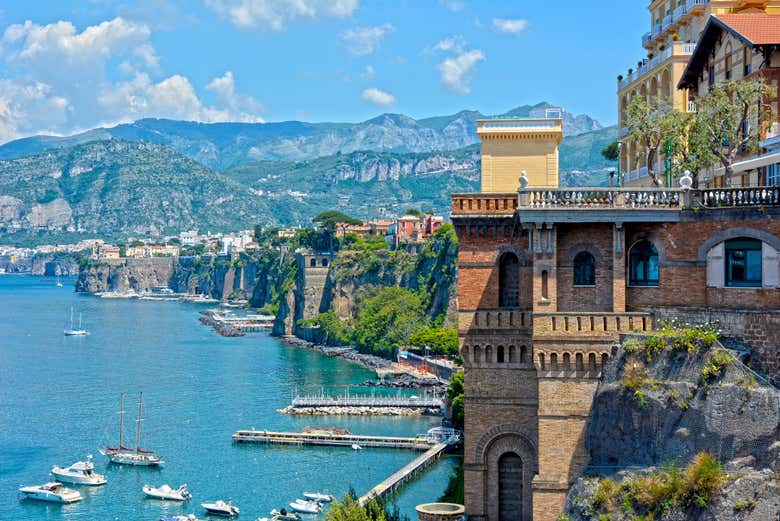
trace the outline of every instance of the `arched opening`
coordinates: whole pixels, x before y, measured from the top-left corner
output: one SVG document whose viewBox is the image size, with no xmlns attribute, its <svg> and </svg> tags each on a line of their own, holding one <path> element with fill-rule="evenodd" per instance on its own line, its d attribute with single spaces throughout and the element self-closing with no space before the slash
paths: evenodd
<svg viewBox="0 0 780 521">
<path fill-rule="evenodd" d="M 609 356 L 607 353 L 602 353 L 601 358 L 602 370 L 605 368 L 608 362 Z"/>
<path fill-rule="evenodd" d="M 504 363 L 504 346 L 498 346 L 497 349 L 497 363 Z"/>
<path fill-rule="evenodd" d="M 517 256 L 511 252 L 507 252 L 500 257 L 499 264 L 499 307 L 518 307 L 519 303 L 519 261 Z"/>
<path fill-rule="evenodd" d="M 473 353 L 473 360 L 472 358 L 473 363 L 478 363 L 482 360 L 480 360 L 481 356 L 481 350 L 479 346 L 475 345 L 472 349 Z"/>
<path fill-rule="evenodd" d="M 574 258 L 573 267 L 573 286 L 595 286 L 595 259 L 593 255 L 586 251 L 578 252 Z"/>
<path fill-rule="evenodd" d="M 575 359 L 576 367 L 576 371 L 580 372 L 584 371 L 584 358 L 582 353 L 576 353 Z"/>
<path fill-rule="evenodd" d="M 731 287 L 760 287 L 762 283 L 762 241 L 755 239 L 741 238 L 725 241 L 725 285 Z"/>
<path fill-rule="evenodd" d="M 465 345 L 464 345 L 461 350 L 461 356 L 464 362 L 467 363 L 471 361 L 470 354 L 470 350 L 469 346 Z"/>
<path fill-rule="evenodd" d="M 542 299 L 548 299 L 548 273 L 546 269 L 541 272 L 541 295 Z"/>
<path fill-rule="evenodd" d="M 539 356 L 539 369 L 542 370 L 546 370 L 545 356 L 544 353 L 540 353 Z"/>
<path fill-rule="evenodd" d="M 553 353 L 551 354 L 550 355 L 550 367 L 552 371 L 558 370 L 559 366 L 557 353 Z"/>
<path fill-rule="evenodd" d="M 650 97 L 653 98 L 657 98 L 658 96 L 658 83 L 657 78 L 653 77 L 650 83 Z"/>
<path fill-rule="evenodd" d="M 570 364 L 571 362 L 569 353 L 564 353 L 563 358 L 563 369 L 567 371 L 571 369 Z"/>
<path fill-rule="evenodd" d="M 499 459 L 498 464 L 498 472 L 499 478 L 498 483 L 499 517 L 499 521 L 518 521 L 523 519 L 523 460 L 514 452 L 504 453 Z"/>
<path fill-rule="evenodd" d="M 327 267 L 328 265 L 328 260 L 327 258 L 323 258 L 322 261 L 322 267 Z"/>
<path fill-rule="evenodd" d="M 661 80 L 661 94 L 664 99 L 668 101 L 671 96 L 672 88 L 672 82 L 669 69 L 665 69 L 662 73 Z"/>
<path fill-rule="evenodd" d="M 487 363 L 491 363 L 494 361 L 493 358 L 493 353 L 492 346 L 489 345 L 485 347 L 485 352 L 484 361 Z"/>
<path fill-rule="evenodd" d="M 521 363 L 525 363 L 527 358 L 527 348 L 524 344 L 520 349 L 520 361 Z"/>
<path fill-rule="evenodd" d="M 316 260 L 317 259 L 314 258 L 310 259 L 310 267 L 316 267 Z"/>
<path fill-rule="evenodd" d="M 658 254 L 654 245 L 649 240 L 641 240 L 633 245 L 629 254 L 629 284 L 632 286 L 658 286 L 659 282 L 659 277 Z"/>
<path fill-rule="evenodd" d="M 508 359 L 509 363 L 517 363 L 517 360 L 516 347 L 512 345 L 513 346 L 509 346 L 508 351 Z"/>
<path fill-rule="evenodd" d="M 596 357 L 595 353 L 590 353 L 588 357 L 588 367 L 590 371 L 595 371 L 596 369 Z"/>
</svg>

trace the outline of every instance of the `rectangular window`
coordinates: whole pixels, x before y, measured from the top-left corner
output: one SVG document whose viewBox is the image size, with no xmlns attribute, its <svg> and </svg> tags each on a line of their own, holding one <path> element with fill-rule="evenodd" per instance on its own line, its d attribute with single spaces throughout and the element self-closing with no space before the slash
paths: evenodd
<svg viewBox="0 0 780 521">
<path fill-rule="evenodd" d="M 774 164 L 766 167 L 766 184 L 769 186 L 780 186 L 780 164 Z"/>
<path fill-rule="evenodd" d="M 714 86 L 715 82 L 715 69 L 714 65 L 710 65 L 708 69 L 708 85 L 710 90 L 712 90 Z"/>
<path fill-rule="evenodd" d="M 743 64 L 743 76 L 748 76 L 752 71 L 752 53 L 750 47 L 744 47 Z"/>
<path fill-rule="evenodd" d="M 733 287 L 760 287 L 762 283 L 762 257 L 761 242 L 756 240 L 731 240 L 726 243 L 726 253 L 725 257 L 726 269 L 726 286 Z"/>
</svg>

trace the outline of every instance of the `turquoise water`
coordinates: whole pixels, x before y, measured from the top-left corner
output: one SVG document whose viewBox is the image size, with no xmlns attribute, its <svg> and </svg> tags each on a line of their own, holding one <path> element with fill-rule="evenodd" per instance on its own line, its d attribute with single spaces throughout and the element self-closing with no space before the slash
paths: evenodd
<svg viewBox="0 0 780 521">
<path fill-rule="evenodd" d="M 360 452 L 338 448 L 231 445 L 230 435 L 239 428 L 299 430 L 308 425 L 337 426 L 356 433 L 414 435 L 438 424 L 438 418 L 356 417 L 295 417 L 277 413 L 296 391 L 343 392 L 347 386 L 372 378 L 372 373 L 360 366 L 283 344 L 263 334 L 224 339 L 197 322 L 197 306 L 182 303 L 104 299 L 74 294 L 71 280 L 59 289 L 52 280 L 21 276 L 1 276 L 0 281 L 0 521 L 41 520 L 157 520 L 161 514 L 195 513 L 204 518 L 200 502 L 231 498 L 242 510 L 240 519 L 252 520 L 284 506 L 305 491 L 324 491 L 341 496 L 352 486 L 360 495 L 412 459 L 417 453 L 398 450 L 367 449 Z M 107 486 L 81 489 L 85 501 L 63 506 L 18 499 L 18 486 L 49 482 L 52 464 L 66 465 L 94 453 L 97 471 L 107 475 Z M 125 391 L 125 438 L 133 442 L 138 390 L 144 392 L 143 447 L 157 451 L 167 463 L 161 470 L 109 465 L 96 449 L 118 440 L 118 394 Z M 455 461 L 446 457 L 401 492 L 395 500 L 402 511 L 414 519 L 414 505 L 439 498 Z M 141 488 L 145 483 L 178 485 L 187 482 L 195 499 L 184 506 L 144 499 Z M 70 307 L 83 313 L 89 337 L 65 337 L 62 333 Z"/>
</svg>

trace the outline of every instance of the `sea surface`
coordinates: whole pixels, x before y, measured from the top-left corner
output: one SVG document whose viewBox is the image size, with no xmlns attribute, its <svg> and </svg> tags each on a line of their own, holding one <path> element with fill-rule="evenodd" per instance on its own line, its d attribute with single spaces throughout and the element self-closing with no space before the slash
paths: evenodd
<svg viewBox="0 0 780 521">
<path fill-rule="evenodd" d="M 296 392 L 343 393 L 349 386 L 373 378 L 373 373 L 357 365 L 284 344 L 262 333 L 224 339 L 197 321 L 199 305 L 169 302 L 104 299 L 74 293 L 72 280 L 64 280 L 64 287 L 56 287 L 56 281 L 32 276 L 0 275 L 0 521 L 77 520 L 155 521 L 163 514 L 192 514 L 205 518 L 200 502 L 231 498 L 242 510 L 239 519 L 250 520 L 267 516 L 272 508 L 282 508 L 306 491 L 320 491 L 342 496 L 351 487 L 361 495 L 419 454 L 403 450 L 233 445 L 230 436 L 236 429 L 300 430 L 307 426 L 336 426 L 356 433 L 406 435 L 419 434 L 440 423 L 437 417 L 297 417 L 278 413 Z M 51 482 L 51 466 L 65 466 L 94 454 L 96 470 L 107 475 L 108 485 L 95 488 L 79 487 L 86 500 L 64 506 L 19 499 L 18 486 Z M 109 464 L 97 449 L 118 442 L 118 395 L 125 393 L 125 445 L 134 446 L 138 393 L 144 392 L 142 447 L 157 451 L 166 462 L 162 469 L 140 468 Z M 447 456 L 396 495 L 397 506 L 414 521 L 414 505 L 438 499 L 456 462 Z M 143 498 L 142 485 L 170 485 L 189 484 L 194 499 L 183 506 Z M 65 337 L 63 333 L 71 307 L 83 316 L 88 337 Z"/>
</svg>

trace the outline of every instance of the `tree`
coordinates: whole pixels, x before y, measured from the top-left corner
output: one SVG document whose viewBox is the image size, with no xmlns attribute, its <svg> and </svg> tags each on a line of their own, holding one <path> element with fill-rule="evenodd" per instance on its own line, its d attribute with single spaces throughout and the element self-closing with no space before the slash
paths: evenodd
<svg viewBox="0 0 780 521">
<path fill-rule="evenodd" d="M 750 80 L 729 81 L 715 85 L 711 91 L 697 101 L 696 123 L 693 129 L 695 138 L 706 144 L 710 157 L 715 159 L 711 164 L 720 163 L 724 169 L 726 185 L 731 186 L 733 171 L 733 164 L 739 154 L 756 152 L 759 147 L 759 142 L 764 132 L 774 120 L 771 107 L 767 100 L 774 96 L 775 88 L 770 86 L 762 79 Z"/>
<path fill-rule="evenodd" d="M 347 215 L 342 212 L 335 210 L 329 210 L 320 213 L 311 220 L 313 222 L 318 224 L 327 231 L 329 238 L 329 252 L 333 253 L 333 242 L 335 234 L 335 230 L 336 226 L 341 226 L 343 231 L 349 225 L 355 225 L 362 224 L 362 221 Z"/>
<path fill-rule="evenodd" d="M 427 325 L 427 319 L 420 294 L 414 291 L 394 286 L 374 289 L 360 305 L 354 327 L 354 341 L 360 349 L 388 358 L 392 356 L 394 348 L 407 343 L 410 336 Z"/>
<path fill-rule="evenodd" d="M 648 174 L 655 186 L 662 186 L 663 182 L 655 170 L 655 163 L 661 149 L 667 140 L 675 141 L 679 138 L 672 109 L 655 97 L 651 97 L 650 102 L 642 96 L 634 96 L 629 103 L 626 113 L 626 127 L 628 134 L 637 144 L 637 159 L 642 158 L 647 166 Z"/>
<path fill-rule="evenodd" d="M 424 216 L 424 215 L 422 211 L 418 209 L 413 207 L 408 207 L 410 208 L 407 208 L 404 214 L 405 215 L 409 215 L 414 216 L 419 218 Z"/>
<path fill-rule="evenodd" d="M 619 153 L 618 144 L 617 140 L 613 140 L 611 143 L 601 150 L 601 154 L 606 160 L 611 161 L 617 161 L 619 158 Z"/>
<path fill-rule="evenodd" d="M 450 402 L 451 416 L 452 423 L 455 428 L 462 429 L 464 425 L 464 404 L 463 400 L 464 396 L 464 374 L 462 371 L 453 375 L 447 390 L 446 395 Z"/>
<path fill-rule="evenodd" d="M 431 327 L 423 329 L 415 333 L 410 337 L 409 342 L 412 346 L 423 348 L 428 347 L 433 354 L 458 355 L 458 341 L 457 330 L 453 329 L 440 329 Z"/>
</svg>

